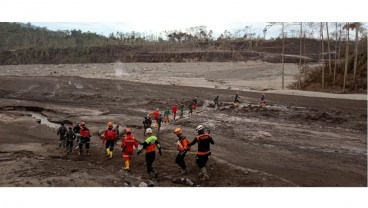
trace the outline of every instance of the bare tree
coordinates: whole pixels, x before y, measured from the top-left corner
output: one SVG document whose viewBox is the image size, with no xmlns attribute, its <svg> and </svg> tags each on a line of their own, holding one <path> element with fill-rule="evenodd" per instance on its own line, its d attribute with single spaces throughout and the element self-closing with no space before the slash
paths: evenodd
<svg viewBox="0 0 368 208">
<path fill-rule="evenodd" d="M 335 57 L 334 55 L 335 61 L 334 67 L 333 82 L 333 86 L 335 83 L 336 77 L 337 61 L 339 56 L 337 52 L 337 43 L 340 42 L 340 35 L 339 37 L 339 41 L 337 41 L 338 39 L 338 24 L 336 21 L 335 26 L 336 24 L 335 39 Z M 340 45 L 339 46 L 340 48 Z"/>
<path fill-rule="evenodd" d="M 357 65 L 358 47 L 358 43 L 359 39 L 358 34 L 360 29 L 362 25 L 360 22 L 355 22 L 351 24 L 352 28 L 355 29 L 355 46 L 354 61 L 354 65 L 353 80 L 355 86 Z"/>
<path fill-rule="evenodd" d="M 348 67 L 349 45 L 349 32 L 350 28 L 349 26 L 349 22 L 348 22 L 344 25 L 344 29 L 348 30 L 347 31 L 347 38 L 346 45 L 345 62 L 344 78 L 343 83 L 343 91 L 345 91 L 346 81 Z"/>
<path fill-rule="evenodd" d="M 321 45 L 323 46 L 321 46 L 322 62 L 322 89 L 324 89 L 324 45 L 323 30 L 323 24 L 321 21 L 320 26 L 321 41 Z"/>
<path fill-rule="evenodd" d="M 327 39 L 328 47 L 327 52 L 328 50 L 329 64 L 329 75 L 331 75 L 331 70 L 332 72 L 331 67 L 332 69 L 331 65 L 331 61 L 330 46 L 330 40 L 329 35 L 328 22 L 326 22 Z"/>
<path fill-rule="evenodd" d="M 302 29 L 303 25 L 301 21 L 300 24 L 300 43 L 299 48 L 300 46 L 300 52 L 299 57 L 300 55 L 299 65 L 299 69 L 298 84 L 299 84 L 298 89 L 302 88 L 301 87 L 301 77 L 302 67 L 303 69 L 302 64 L 302 41 L 303 27 Z"/>
</svg>

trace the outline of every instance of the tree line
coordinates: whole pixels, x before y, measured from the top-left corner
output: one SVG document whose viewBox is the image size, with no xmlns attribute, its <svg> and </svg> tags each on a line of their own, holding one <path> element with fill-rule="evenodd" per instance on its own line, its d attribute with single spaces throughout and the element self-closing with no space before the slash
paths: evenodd
<svg viewBox="0 0 368 208">
<path fill-rule="evenodd" d="M 2 22 L 0 26 L 0 51 L 13 51 L 29 49 L 44 51 L 51 49 L 59 49 L 68 48 L 76 52 L 72 56 L 85 55 L 89 47 L 126 46 L 131 50 L 138 52 L 181 52 L 214 51 L 223 50 L 233 52 L 246 50 L 265 53 L 276 53 L 281 54 L 280 62 L 284 65 L 284 55 L 289 54 L 299 55 L 300 59 L 298 64 L 300 70 L 294 88 L 301 89 L 316 89 L 327 90 L 334 89 L 351 90 L 366 89 L 367 31 L 362 22 L 343 22 L 297 23 L 271 22 L 263 29 L 263 35 L 252 32 L 249 25 L 234 31 L 226 30 L 216 37 L 213 31 L 202 25 L 188 28 L 184 31 L 178 30 L 165 31 L 158 34 L 151 34 L 132 31 L 111 33 L 107 37 L 91 32 L 83 32 L 77 29 L 52 31 L 44 27 L 37 27 L 29 23 L 10 23 Z M 269 29 L 276 26 L 281 26 L 280 34 L 276 37 L 266 40 L 266 35 Z M 319 67 L 311 67 L 304 57 L 317 57 L 321 63 Z M 320 44 L 320 50 L 310 50 L 316 42 Z M 282 78 L 284 74 L 282 69 Z M 284 88 L 284 82 L 281 87 Z"/>
</svg>

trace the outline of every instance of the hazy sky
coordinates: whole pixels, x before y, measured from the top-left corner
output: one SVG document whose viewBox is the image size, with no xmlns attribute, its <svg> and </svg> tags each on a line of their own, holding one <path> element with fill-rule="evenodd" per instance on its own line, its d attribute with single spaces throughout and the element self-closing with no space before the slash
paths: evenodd
<svg viewBox="0 0 368 208">
<path fill-rule="evenodd" d="M 368 22 L 366 10 L 363 5 L 347 11 L 344 4 L 335 4 L 332 10 L 330 1 L 312 0 L 305 1 L 285 0 L 263 0 L 255 1 L 233 0 L 214 0 L 210 1 L 198 0 L 185 0 L 181 1 L 163 0 L 106 0 L 102 1 L 82 0 L 65 0 L 61 1 L 39 0 L 2 0 L 0 11 L 0 21 L 7 22 L 30 22 L 35 25 L 45 27 L 54 30 L 64 30 L 79 29 L 105 35 L 118 31 L 123 32 L 134 31 L 138 32 L 155 33 L 171 30 L 183 30 L 193 26 L 206 25 L 208 30 L 213 29 L 215 37 L 227 30 L 231 32 L 251 25 L 251 32 L 263 35 L 262 31 L 268 22 L 344 22 L 351 21 Z M 271 36 L 276 37 L 282 32 L 279 25 L 268 29 L 266 38 Z M 349 0 L 350 4 L 358 0 Z"/>
</svg>

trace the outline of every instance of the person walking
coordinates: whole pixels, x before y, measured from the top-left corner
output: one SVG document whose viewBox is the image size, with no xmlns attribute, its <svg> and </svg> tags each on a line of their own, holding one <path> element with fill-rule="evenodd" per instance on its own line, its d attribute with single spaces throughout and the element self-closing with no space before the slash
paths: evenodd
<svg viewBox="0 0 368 208">
<path fill-rule="evenodd" d="M 263 93 L 260 99 L 260 107 L 265 107 L 266 103 L 265 98 L 265 94 Z"/>
<path fill-rule="evenodd" d="M 219 106 L 218 102 L 219 100 L 219 95 L 217 95 L 214 100 L 214 109 L 216 106 L 216 104 L 218 108 Z"/>
<path fill-rule="evenodd" d="M 76 134 L 74 132 L 72 127 L 70 127 L 72 126 L 68 127 L 68 130 L 66 134 L 66 147 L 68 151 L 67 150 L 67 154 L 68 154 L 72 153 L 73 145 L 73 143 L 76 138 Z"/>
<path fill-rule="evenodd" d="M 180 106 L 180 118 L 183 118 L 184 116 L 184 111 L 185 105 L 184 107 L 184 102 L 182 102 Z"/>
<path fill-rule="evenodd" d="M 184 159 L 187 153 L 190 149 L 190 148 L 188 145 L 189 142 L 187 138 L 182 133 L 182 129 L 180 128 L 176 128 L 174 132 L 176 135 L 178 139 L 177 144 L 176 142 L 177 146 L 178 154 L 174 162 L 180 166 L 182 170 L 181 171 L 182 174 L 186 173 L 186 169 L 187 167 Z"/>
<path fill-rule="evenodd" d="M 200 168 L 200 172 L 199 175 L 202 179 L 207 180 L 209 179 L 206 168 L 206 164 L 211 154 L 210 147 L 211 144 L 215 144 L 213 139 L 210 135 L 205 133 L 203 125 L 200 125 L 196 127 L 197 135 L 195 139 L 190 143 L 187 145 L 190 147 L 195 144 L 198 143 L 198 148 L 196 156 L 196 163 L 199 168 Z"/>
<path fill-rule="evenodd" d="M 65 137 L 67 132 L 67 128 L 65 127 L 63 122 L 61 122 L 61 126 L 59 128 L 57 132 L 57 136 L 59 136 L 59 149 L 62 145 L 65 149 L 66 145 L 66 141 Z"/>
<path fill-rule="evenodd" d="M 120 133 L 119 129 L 120 125 L 118 123 L 114 129 L 113 129 L 116 135 L 116 137 L 114 141 L 114 144 L 118 144 L 117 143 L 120 138 L 118 137 L 120 137 Z"/>
<path fill-rule="evenodd" d="M 160 112 L 158 116 L 158 117 L 156 121 L 157 121 L 158 128 L 158 132 L 159 132 L 161 127 L 162 121 L 162 116 Z"/>
<path fill-rule="evenodd" d="M 167 107 L 164 112 L 165 122 L 166 124 L 170 123 L 169 119 L 170 111 L 169 107 Z"/>
<path fill-rule="evenodd" d="M 194 97 L 192 101 L 192 108 L 195 112 L 196 110 L 196 108 L 198 104 L 198 100 L 197 97 Z"/>
<path fill-rule="evenodd" d="M 151 127 L 152 123 L 152 121 L 149 115 L 147 114 L 144 118 L 143 122 L 144 130 L 144 134 L 145 136 L 146 129 Z"/>
<path fill-rule="evenodd" d="M 102 144 L 104 144 L 106 141 L 106 145 L 105 146 L 107 155 L 105 155 L 111 159 L 113 155 L 113 151 L 115 142 L 114 142 L 116 138 L 116 134 L 113 128 L 113 124 L 112 122 L 108 122 L 108 128 L 109 129 L 105 130 L 104 135 L 102 140 Z"/>
<path fill-rule="evenodd" d="M 157 119 L 160 113 L 159 114 L 159 110 L 158 107 L 154 113 L 153 112 L 153 117 L 155 121 L 154 126 L 155 127 L 159 126 L 158 125 Z"/>
<path fill-rule="evenodd" d="M 121 144 L 123 161 L 124 161 L 124 165 L 123 169 L 127 171 L 131 170 L 130 169 L 130 164 L 131 158 L 133 154 L 134 148 L 134 146 L 136 150 L 138 147 L 139 142 L 138 141 L 132 134 L 132 132 L 130 128 L 126 128 L 128 129 L 125 129 L 126 136 L 123 139 Z"/>
<path fill-rule="evenodd" d="M 239 98 L 239 92 L 237 92 L 235 96 L 234 103 L 235 106 L 239 106 L 240 103 Z"/>
<path fill-rule="evenodd" d="M 80 133 L 80 137 L 81 135 L 79 142 L 79 155 L 82 155 L 83 152 L 82 147 L 83 149 L 83 144 L 85 144 L 85 148 L 86 148 L 87 155 L 91 155 L 89 154 L 90 144 L 90 139 L 91 135 L 90 131 L 86 126 L 85 122 L 81 122 L 80 124 L 81 126 Z"/>
<path fill-rule="evenodd" d="M 156 152 L 156 148 L 158 148 L 160 156 L 162 155 L 161 148 L 160 144 L 157 137 L 152 135 L 152 129 L 150 128 L 149 127 L 146 131 L 147 136 L 148 136 L 145 140 L 143 144 L 143 147 L 137 152 L 138 156 L 145 148 L 146 154 L 145 159 L 147 168 L 147 172 L 148 174 L 151 178 L 156 177 L 157 177 L 157 173 L 154 171 L 153 167 L 153 163 L 155 159 Z"/>
<path fill-rule="evenodd" d="M 80 137 L 80 130 L 81 128 L 80 123 L 77 123 L 77 125 L 73 127 L 73 131 L 76 135 L 77 143 L 79 143 Z"/>
<path fill-rule="evenodd" d="M 177 109 L 177 104 L 175 104 L 172 108 L 173 117 L 174 123 L 176 119 Z"/>
<path fill-rule="evenodd" d="M 193 109 L 193 105 L 191 102 L 189 106 L 188 105 L 189 110 L 188 115 L 192 115 Z"/>
</svg>

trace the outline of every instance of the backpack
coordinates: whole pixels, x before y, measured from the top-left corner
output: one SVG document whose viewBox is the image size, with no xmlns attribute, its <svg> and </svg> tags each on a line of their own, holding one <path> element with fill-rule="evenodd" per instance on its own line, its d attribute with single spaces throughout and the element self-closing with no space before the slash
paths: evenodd
<svg viewBox="0 0 368 208">
<path fill-rule="evenodd" d="M 106 130 L 106 137 L 108 137 L 104 139 L 108 140 L 114 140 L 115 138 L 115 134 L 114 130 L 110 129 L 112 130 L 107 129 L 109 130 Z"/>
<path fill-rule="evenodd" d="M 151 123 L 150 117 L 146 116 L 144 122 L 147 126 L 148 125 Z"/>
</svg>

